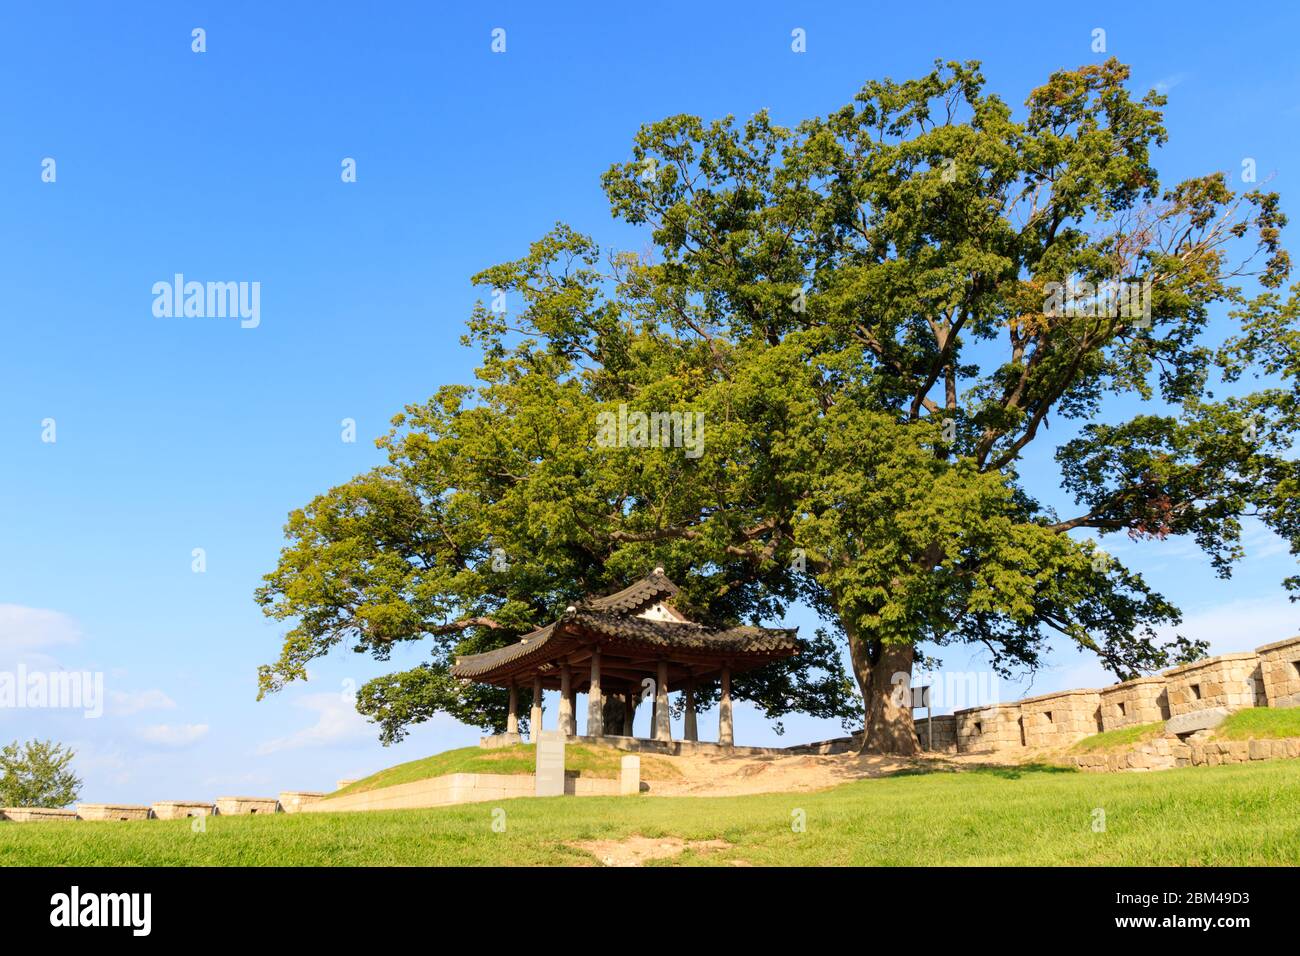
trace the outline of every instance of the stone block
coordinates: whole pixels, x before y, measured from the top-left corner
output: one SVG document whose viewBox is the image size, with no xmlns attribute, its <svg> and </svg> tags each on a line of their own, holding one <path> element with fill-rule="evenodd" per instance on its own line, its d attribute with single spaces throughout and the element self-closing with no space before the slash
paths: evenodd
<svg viewBox="0 0 1300 956">
<path fill-rule="evenodd" d="M 217 815 L 238 815 L 275 814 L 278 804 L 277 798 L 255 797 L 219 797 L 215 803 Z"/>
<path fill-rule="evenodd" d="M 566 794 L 577 796 L 616 796 L 621 794 L 621 781 L 612 779 L 580 777 L 571 777 L 566 779 Z"/>
<path fill-rule="evenodd" d="M 161 801 L 151 805 L 151 812 L 154 818 L 167 820 L 207 816 L 213 813 L 213 802 L 181 801 Z"/>
<path fill-rule="evenodd" d="M 149 818 L 150 812 L 150 807 L 146 805 L 131 805 L 101 804 L 78 804 L 76 811 L 78 818 L 85 820 L 118 821 L 144 820 Z"/>
<path fill-rule="evenodd" d="M 935 715 L 928 718 L 918 713 L 914 720 L 914 725 L 922 751 L 941 753 L 957 751 L 958 728 L 956 715 Z"/>
<path fill-rule="evenodd" d="M 1261 682 L 1261 661 L 1254 653 L 1234 653 L 1208 658 L 1164 671 L 1163 675 L 1167 684 L 1167 699 L 1170 716 L 1175 717 L 1186 713 L 1223 707 L 1231 710 L 1256 706 L 1259 702 L 1258 688 Z"/>
<path fill-rule="evenodd" d="M 964 753 L 1016 750 L 1025 747 L 1024 730 L 1020 707 L 1017 703 L 963 709 L 955 712 L 958 751 Z"/>
<path fill-rule="evenodd" d="M 1260 683 L 1262 687 L 1262 695 L 1267 706 L 1278 707 L 1289 707 L 1300 706 L 1300 636 L 1257 648 L 1255 652 L 1260 662 Z"/>
<path fill-rule="evenodd" d="M 1166 722 L 1165 729 L 1166 733 L 1180 736 L 1202 730 L 1206 730 L 1219 726 L 1226 719 L 1230 712 L 1226 707 L 1217 707 L 1209 709 L 1186 712 L 1172 717 Z"/>
<path fill-rule="evenodd" d="M 50 808 L 6 808 L 0 809 L 0 819 L 18 823 L 33 822 L 71 821 L 77 820 L 77 812 L 72 809 Z"/>
<path fill-rule="evenodd" d="M 626 755 L 621 758 L 620 776 L 619 781 L 620 785 L 619 790 L 620 795 L 637 795 L 640 791 L 640 757 L 633 755 Z"/>
<path fill-rule="evenodd" d="M 307 791 L 282 791 L 278 798 L 280 806 L 285 813 L 296 813 L 301 811 L 304 806 L 321 801 L 327 795 L 321 792 Z"/>
<path fill-rule="evenodd" d="M 1102 730 L 1109 730 L 1166 720 L 1169 716 L 1166 680 L 1162 675 L 1152 675 L 1123 682 L 1100 690 L 1100 711 Z"/>
<path fill-rule="evenodd" d="M 1022 700 L 1019 704 L 1024 746 L 1031 748 L 1050 748 L 1066 746 L 1101 731 L 1100 694 L 1097 690 L 1081 690 L 1059 692 Z"/>
</svg>

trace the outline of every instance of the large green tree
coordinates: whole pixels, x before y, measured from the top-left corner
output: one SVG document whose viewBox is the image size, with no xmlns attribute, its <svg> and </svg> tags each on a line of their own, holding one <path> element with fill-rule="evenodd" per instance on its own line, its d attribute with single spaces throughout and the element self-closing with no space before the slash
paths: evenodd
<svg viewBox="0 0 1300 956">
<path fill-rule="evenodd" d="M 1223 576 L 1240 556 L 1241 520 L 1253 515 L 1300 547 L 1290 441 L 1297 422 L 1297 293 L 1279 294 L 1289 270 L 1276 194 L 1234 190 L 1218 172 L 1161 187 L 1151 152 L 1165 141 L 1159 94 L 1129 95 L 1127 68 L 1113 61 L 1054 74 L 1016 116 L 970 63 L 943 63 L 919 80 L 869 82 L 845 108 L 786 130 L 761 113 L 744 123 L 677 116 L 641 128 L 628 160 L 603 177 L 614 215 L 650 231 L 650 251 L 618 254 L 560 224 L 522 257 L 474 277 L 506 309 L 476 308 L 465 340 L 483 353 L 476 386 L 447 386 L 398 417 L 382 442 L 390 461 L 291 514 L 286 549 L 257 595 L 268 615 L 295 621 L 278 662 L 261 670 L 263 693 L 304 675 L 307 662 L 343 642 L 384 659 L 396 641 L 432 639 L 429 663 L 366 685 L 359 702 L 389 740 L 438 710 L 490 727 L 504 723 L 504 692 L 450 680 L 451 658 L 512 641 L 583 594 L 622 584 L 660 564 L 685 584 L 684 607 L 705 621 L 769 620 L 800 600 L 826 621 L 795 661 L 751 674 L 736 690 L 775 717 L 793 710 L 865 720 L 867 749 L 907 753 L 917 747 L 908 702 L 894 691 L 923 643 L 932 656 L 947 644 L 981 644 L 999 670 L 1036 667 L 1047 640 L 1062 634 L 1124 678 L 1204 653 L 1201 644 L 1157 640 L 1157 628 L 1178 622 L 1178 610 L 1084 535 L 1192 536 Z M 704 414 L 702 455 L 677 448 L 608 447 L 596 440 L 598 415 L 620 408 Z M 1028 449 L 1044 444 L 1051 420 L 1079 422 L 1055 448 L 1054 487 L 1030 488 L 1017 469 Z M 1138 310 L 1117 308 L 1104 295 L 1116 283 L 1138 291 Z M 1061 516 L 1039 500 L 1064 488 L 1078 508 Z M 861 700 L 854 699 L 837 651 L 845 644 Z M 1232 328 L 1216 335 L 1212 313 Z"/>
</svg>

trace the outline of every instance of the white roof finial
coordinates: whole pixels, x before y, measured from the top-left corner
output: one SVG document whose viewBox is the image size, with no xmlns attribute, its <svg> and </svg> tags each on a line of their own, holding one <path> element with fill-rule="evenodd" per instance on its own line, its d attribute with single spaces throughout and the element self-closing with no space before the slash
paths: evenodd
<svg viewBox="0 0 1300 956">
<path fill-rule="evenodd" d="M 664 575 L 664 567 L 660 566 L 655 568 L 653 573 L 659 575 Z"/>
</svg>

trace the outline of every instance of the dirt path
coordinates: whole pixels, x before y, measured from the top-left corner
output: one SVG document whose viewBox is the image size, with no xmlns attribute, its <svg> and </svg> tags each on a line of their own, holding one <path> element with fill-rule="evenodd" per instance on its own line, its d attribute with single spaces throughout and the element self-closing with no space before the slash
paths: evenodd
<svg viewBox="0 0 1300 956">
<path fill-rule="evenodd" d="M 804 792 L 824 789 L 854 780 L 884 776 L 903 770 L 927 766 L 960 769 L 965 766 L 982 765 L 992 762 L 987 756 L 963 755 L 918 759 L 874 755 L 838 754 L 822 756 L 714 756 L 698 755 L 669 758 L 682 776 L 669 780 L 648 779 L 649 791 L 652 795 L 673 796 L 727 796 L 779 792 Z"/>
</svg>

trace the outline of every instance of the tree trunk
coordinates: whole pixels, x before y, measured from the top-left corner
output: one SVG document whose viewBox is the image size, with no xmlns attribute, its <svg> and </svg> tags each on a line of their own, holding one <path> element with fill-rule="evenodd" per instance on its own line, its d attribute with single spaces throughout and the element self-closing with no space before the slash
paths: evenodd
<svg viewBox="0 0 1300 956">
<path fill-rule="evenodd" d="M 903 687 L 910 688 L 914 650 L 912 645 L 887 645 L 863 638 L 857 629 L 846 626 L 853 669 L 865 704 L 864 738 L 859 752 L 910 756 L 918 753 L 919 745 L 914 726 L 911 693 L 901 691 L 894 675 L 907 674 L 907 682 Z"/>
<path fill-rule="evenodd" d="M 603 715 L 605 734 L 617 736 L 623 734 L 626 705 L 621 694 L 610 694 L 604 699 Z"/>
</svg>

